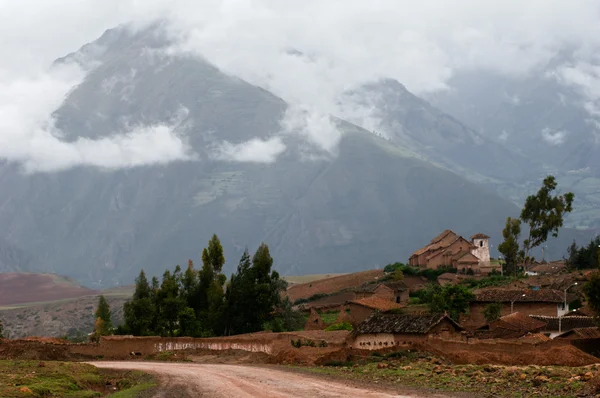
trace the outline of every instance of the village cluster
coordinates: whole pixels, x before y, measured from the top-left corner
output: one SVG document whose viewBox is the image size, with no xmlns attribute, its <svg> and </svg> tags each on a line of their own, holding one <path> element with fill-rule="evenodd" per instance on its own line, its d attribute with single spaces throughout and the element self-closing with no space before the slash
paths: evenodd
<svg viewBox="0 0 600 398">
<path fill-rule="evenodd" d="M 424 277 L 406 276 L 400 281 L 371 282 L 359 288 L 330 295 L 321 299 L 299 305 L 300 309 L 311 313 L 306 326 L 307 330 L 322 329 L 327 326 L 321 318 L 320 313 L 340 312 L 334 323 L 347 322 L 354 326 L 352 348 L 375 350 L 433 338 L 469 342 L 491 339 L 501 339 L 537 343 L 556 339 L 589 340 L 600 338 L 600 333 L 591 310 L 586 307 L 570 309 L 568 304 L 578 299 L 575 292 L 581 285 L 572 274 L 566 273 L 564 262 L 544 262 L 533 264 L 528 272 L 531 277 L 516 281 L 507 286 L 481 288 L 473 291 L 474 298 L 470 301 L 468 310 L 456 320 L 446 313 L 433 314 L 420 306 L 409 306 L 410 291 L 422 289 L 427 281 Z M 489 237 L 480 233 L 473 235 L 469 240 L 447 229 L 432 240 L 429 244 L 413 253 L 409 260 L 409 265 L 427 270 L 449 265 L 458 272 L 441 274 L 436 281 L 441 285 L 456 284 L 466 279 L 486 278 L 491 273 L 501 274 L 501 263 L 490 260 Z M 486 317 L 486 309 L 495 305 L 499 312 L 493 321 Z"/>
</svg>

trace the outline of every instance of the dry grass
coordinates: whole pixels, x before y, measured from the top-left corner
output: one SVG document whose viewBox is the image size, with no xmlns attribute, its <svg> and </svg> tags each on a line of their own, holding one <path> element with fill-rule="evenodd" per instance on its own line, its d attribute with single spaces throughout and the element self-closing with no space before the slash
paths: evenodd
<svg viewBox="0 0 600 398">
<path fill-rule="evenodd" d="M 369 270 L 360 272 L 336 276 L 295 285 L 288 288 L 287 293 L 292 301 L 302 298 L 307 298 L 316 294 L 329 294 L 337 292 L 347 288 L 359 287 L 365 283 L 376 281 L 384 275 L 383 270 Z"/>
</svg>

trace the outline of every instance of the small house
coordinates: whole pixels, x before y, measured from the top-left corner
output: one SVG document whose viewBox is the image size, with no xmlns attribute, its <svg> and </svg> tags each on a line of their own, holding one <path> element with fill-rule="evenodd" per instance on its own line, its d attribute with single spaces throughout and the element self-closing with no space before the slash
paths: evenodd
<svg viewBox="0 0 600 398">
<path fill-rule="evenodd" d="M 394 302 L 394 291 L 389 287 L 382 283 L 376 284 L 371 284 L 354 289 L 355 295 L 355 299 L 362 299 L 367 297 L 376 296 L 387 299 Z"/>
<path fill-rule="evenodd" d="M 353 334 L 354 340 L 352 348 L 372 350 L 392 347 L 412 342 L 421 341 L 434 337 L 453 339 L 463 339 L 461 333 L 464 329 L 457 323 L 445 314 L 385 314 L 377 313 L 368 318 L 358 325 Z"/>
<path fill-rule="evenodd" d="M 565 306 L 564 297 L 564 292 L 550 289 L 539 289 L 535 290 L 527 289 L 516 289 L 488 288 L 474 291 L 475 298 L 470 304 L 469 314 L 461 318 L 462 324 L 466 327 L 478 328 L 487 324 L 484 314 L 486 307 L 491 304 L 497 303 L 501 305 L 501 317 L 515 312 L 519 312 L 526 315 L 562 316 L 568 312 L 568 304 Z"/>
<path fill-rule="evenodd" d="M 386 286 L 392 290 L 393 294 L 392 298 L 395 303 L 404 305 L 408 304 L 409 298 L 409 289 L 407 285 L 406 285 L 404 281 L 400 280 L 401 281 L 384 282 L 385 286 Z"/>
<path fill-rule="evenodd" d="M 371 296 L 356 300 L 351 301 L 347 303 L 347 308 L 353 324 L 358 324 L 376 312 L 384 313 L 400 309 L 402 306 L 388 299 L 375 296 Z"/>
</svg>

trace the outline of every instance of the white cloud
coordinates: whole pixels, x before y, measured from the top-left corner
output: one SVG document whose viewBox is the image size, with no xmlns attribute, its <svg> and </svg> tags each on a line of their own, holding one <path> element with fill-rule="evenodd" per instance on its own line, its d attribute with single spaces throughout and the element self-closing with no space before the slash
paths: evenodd
<svg viewBox="0 0 600 398">
<path fill-rule="evenodd" d="M 277 157 L 283 153 L 287 148 L 280 137 L 274 137 L 267 140 L 263 140 L 256 138 L 238 144 L 234 144 L 226 141 L 222 142 L 216 149 L 217 153 L 213 157 L 214 159 L 228 161 L 239 162 L 262 163 L 272 163 L 276 161 Z"/>
<path fill-rule="evenodd" d="M 72 143 L 65 143 L 43 132 L 32 140 L 27 156 L 21 160 L 27 172 L 39 172 L 58 171 L 77 166 L 90 166 L 108 170 L 158 164 L 164 164 L 175 161 L 194 160 L 195 156 L 186 144 L 173 132 L 173 126 L 160 124 L 152 126 L 138 126 L 128 132 L 95 140 L 80 138 Z"/>
<path fill-rule="evenodd" d="M 544 128 L 541 132 L 542 137 L 547 143 L 551 145 L 556 146 L 562 145 L 565 141 L 568 132 L 562 130 L 554 131 L 549 128 Z"/>
<path fill-rule="evenodd" d="M 73 142 L 61 141 L 62 132 L 56 128 L 52 113 L 62 102 L 66 94 L 83 79 L 83 72 L 73 65 L 65 65 L 48 72 L 9 81 L 0 81 L 0 158 L 13 162 L 21 163 L 27 172 L 56 171 L 78 166 L 92 166 L 110 169 L 162 163 L 178 160 L 188 160 L 194 157 L 190 150 L 181 138 L 173 133 L 174 126 L 161 125 L 145 126 L 133 126 L 124 132 L 102 132 L 105 138 L 94 140 L 81 138 Z"/>
<path fill-rule="evenodd" d="M 69 88 L 68 83 L 76 84 L 81 78 L 56 79 L 43 72 L 53 60 L 96 38 L 106 29 L 131 20 L 138 26 L 159 17 L 171 20 L 173 35 L 181 40 L 180 49 L 202 55 L 225 71 L 272 91 L 293 105 L 282 125 L 297 130 L 311 142 L 330 152 L 334 150 L 341 135 L 326 115 L 346 117 L 373 130 L 378 128 L 377 113 L 339 99 L 343 92 L 382 77 L 395 78 L 416 94 L 446 89 L 446 83 L 456 70 L 488 69 L 511 75 L 522 75 L 531 72 L 535 66 L 546 63 L 558 50 L 569 47 L 582 48 L 592 55 L 600 46 L 600 4 L 594 0 L 571 2 L 560 0 L 461 0 L 450 3 L 443 0 L 423 0 L 418 2 L 346 0 L 205 0 L 201 1 L 185 0 L 21 0 L 2 2 L 0 16 L 0 90 L 11 87 L 10 99 L 0 93 L 0 114 L 11 114 L 16 120 L 0 122 L 0 142 L 21 141 L 10 144 L 13 150 L 0 149 L 0 158 L 25 162 L 41 155 L 28 149 L 30 140 L 53 126 L 49 117 Z M 586 90 L 594 90 L 594 81 L 571 75 L 592 72 L 585 65 L 575 64 L 569 78 L 581 81 Z M 38 94 L 31 105 L 19 97 L 35 97 L 31 92 Z"/>
</svg>

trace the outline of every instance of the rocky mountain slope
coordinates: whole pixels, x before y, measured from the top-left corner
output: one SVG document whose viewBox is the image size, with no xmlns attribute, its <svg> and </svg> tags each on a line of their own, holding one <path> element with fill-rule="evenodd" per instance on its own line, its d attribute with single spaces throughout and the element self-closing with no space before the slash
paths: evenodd
<svg viewBox="0 0 600 398">
<path fill-rule="evenodd" d="M 116 171 L 83 167 L 53 173 L 23 174 L 17 165 L 0 165 L 0 184 L 12 188 L 0 191 L 0 224 L 6 241 L 37 257 L 32 268 L 66 274 L 92 288 L 130 283 L 142 267 L 153 275 L 190 258 L 199 261 L 201 251 L 213 232 L 221 236 L 227 260 L 226 273 L 232 272 L 245 246 L 253 249 L 263 240 L 270 245 L 276 269 L 285 274 L 357 271 L 408 258 L 409 254 L 444 229 L 451 228 L 464 235 L 485 231 L 497 243 L 506 216 L 518 214 L 517 205 L 451 170 L 474 170 L 468 176 L 485 177 L 492 181 L 516 170 L 505 170 L 506 159 L 522 159 L 500 147 L 482 146 L 478 134 L 429 106 L 400 118 L 390 109 L 388 123 L 409 127 L 414 145 L 403 139 L 384 139 L 350 123 L 332 117 L 328 122 L 342 133 L 338 148 L 329 152 L 312 143 L 301 131 L 282 131 L 288 104 L 269 92 L 223 72 L 199 57 L 166 54 L 169 42 L 154 30 L 131 31 L 117 28 L 106 32 L 99 40 L 56 62 L 77 61 L 89 70 L 86 79 L 70 92 L 55 116 L 64 140 L 74 141 L 80 138 L 101 138 L 128 125 L 176 124 L 175 133 L 186 140 L 194 154 L 193 160 L 172 162 L 166 165 L 125 168 Z M 258 139 L 264 144 L 280 145 L 275 159 L 256 159 L 223 150 L 223 143 L 234 149 Z M 499 163 L 487 176 L 485 158 Z M 448 131 L 461 133 L 459 140 L 446 139 Z M 471 148 L 478 153 L 466 156 Z M 396 94 L 391 93 L 390 108 Z"/>
</svg>

